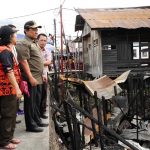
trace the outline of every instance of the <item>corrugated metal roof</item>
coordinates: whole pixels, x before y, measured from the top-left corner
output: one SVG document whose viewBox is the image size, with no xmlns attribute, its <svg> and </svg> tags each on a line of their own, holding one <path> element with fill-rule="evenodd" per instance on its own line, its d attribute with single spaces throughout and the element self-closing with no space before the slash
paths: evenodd
<svg viewBox="0 0 150 150">
<path fill-rule="evenodd" d="M 150 7 L 145 7 L 141 8 L 137 7 L 139 8 L 129 8 L 119 9 L 121 8 L 115 9 L 78 9 L 77 11 L 82 18 L 88 23 L 91 28 L 124 28 L 128 29 L 145 28 L 150 28 Z M 82 19 L 79 17 L 77 18 L 76 18 L 76 25 L 77 29 L 80 25 L 81 28 L 81 24 L 79 25 L 78 23 L 84 22 L 82 21 L 77 19 Z"/>
</svg>

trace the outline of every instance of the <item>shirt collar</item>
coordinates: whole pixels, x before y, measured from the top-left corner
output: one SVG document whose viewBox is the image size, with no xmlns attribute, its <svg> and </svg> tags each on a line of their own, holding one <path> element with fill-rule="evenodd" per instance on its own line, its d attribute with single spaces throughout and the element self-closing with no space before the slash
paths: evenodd
<svg viewBox="0 0 150 150">
<path fill-rule="evenodd" d="M 32 39 L 27 36 L 25 36 L 25 40 L 26 39 L 31 42 L 36 43 L 36 41 Z"/>
</svg>

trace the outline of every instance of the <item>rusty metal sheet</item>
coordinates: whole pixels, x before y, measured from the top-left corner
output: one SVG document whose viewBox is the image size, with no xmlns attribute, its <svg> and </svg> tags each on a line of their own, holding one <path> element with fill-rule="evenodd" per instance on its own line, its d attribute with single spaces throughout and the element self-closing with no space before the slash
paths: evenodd
<svg viewBox="0 0 150 150">
<path fill-rule="evenodd" d="M 120 83 L 124 83 L 127 79 L 131 71 L 132 70 L 128 70 L 124 72 L 118 77 L 114 80 L 117 84 Z"/>
<path fill-rule="evenodd" d="M 108 99 L 113 98 L 111 97 L 115 95 L 114 90 L 114 86 L 115 86 L 117 90 L 117 94 L 121 92 L 122 90 L 118 84 L 113 80 L 107 76 L 105 75 L 100 78 L 95 80 L 89 81 L 83 81 L 85 85 L 85 86 L 89 91 L 89 93 L 90 91 L 93 96 L 95 91 L 97 92 L 97 97 L 101 99 L 103 95 L 106 98 L 104 99 Z"/>
<path fill-rule="evenodd" d="M 77 10 L 80 16 L 88 23 L 91 28 L 122 28 L 133 29 L 145 27 L 146 28 L 150 28 L 150 8 L 148 7 L 144 8 L 133 8 L 115 9 L 79 9 Z"/>
<path fill-rule="evenodd" d="M 85 81 L 80 79 L 74 78 L 67 78 L 63 75 L 59 75 L 60 79 L 64 81 L 68 81 L 74 84 L 77 84 L 84 85 L 91 95 L 94 95 L 95 90 L 97 93 L 97 97 L 101 99 L 103 95 L 106 98 L 104 99 L 109 99 L 116 94 L 114 92 L 114 88 L 115 86 L 117 90 L 117 94 L 121 92 L 122 90 L 118 84 L 113 80 L 107 76 L 105 75 L 98 79 L 90 81 Z"/>
<path fill-rule="evenodd" d="M 106 75 L 103 76 L 97 79 L 89 81 L 85 81 L 77 78 L 67 77 L 67 78 L 63 75 L 61 75 L 59 76 L 61 80 L 66 81 L 68 81 L 74 84 L 78 84 L 83 86 L 84 85 L 89 93 L 92 95 L 94 95 L 95 90 L 97 92 L 97 96 L 100 100 L 102 97 L 102 96 L 106 98 L 104 99 L 111 99 L 114 95 L 115 97 L 114 87 L 116 87 L 116 91 L 117 93 L 115 94 L 119 94 L 122 90 L 118 84 L 118 83 L 122 83 L 125 82 L 131 70 L 127 70 L 129 71 L 124 72 L 118 77 L 114 80 L 113 80 Z"/>
</svg>

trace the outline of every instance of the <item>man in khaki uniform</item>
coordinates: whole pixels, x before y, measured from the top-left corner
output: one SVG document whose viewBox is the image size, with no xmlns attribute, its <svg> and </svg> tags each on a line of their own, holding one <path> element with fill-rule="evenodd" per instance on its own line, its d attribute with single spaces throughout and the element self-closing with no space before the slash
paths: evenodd
<svg viewBox="0 0 150 150">
<path fill-rule="evenodd" d="M 40 107 L 42 85 L 43 81 L 42 77 L 43 71 L 43 66 L 44 68 L 42 57 L 39 49 L 35 41 L 37 37 L 38 33 L 38 28 L 41 28 L 41 26 L 37 26 L 35 22 L 33 21 L 29 21 L 25 23 L 24 28 L 25 38 L 19 42 L 17 43 L 16 47 L 18 55 L 18 61 L 19 61 L 22 72 L 22 78 L 28 82 L 28 85 L 30 96 L 24 95 L 24 107 L 25 117 L 26 131 L 33 132 L 41 132 L 44 130 L 43 129 L 39 127 L 45 127 L 49 125 L 41 122 L 39 109 Z"/>
</svg>

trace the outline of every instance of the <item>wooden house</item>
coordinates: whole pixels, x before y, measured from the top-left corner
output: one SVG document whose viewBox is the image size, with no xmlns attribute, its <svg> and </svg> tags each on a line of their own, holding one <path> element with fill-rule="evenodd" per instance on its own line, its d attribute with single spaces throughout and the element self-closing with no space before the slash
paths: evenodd
<svg viewBox="0 0 150 150">
<path fill-rule="evenodd" d="M 83 59 L 84 63 L 84 71 L 90 74 L 94 77 L 98 77 L 103 75 L 116 76 L 125 71 L 131 69 L 133 73 L 146 72 L 146 73 L 150 72 L 150 7 L 138 7 L 136 8 L 128 8 L 106 9 L 79 9 L 76 11 L 80 14 L 76 16 L 75 31 L 81 30 L 82 32 Z"/>
</svg>

